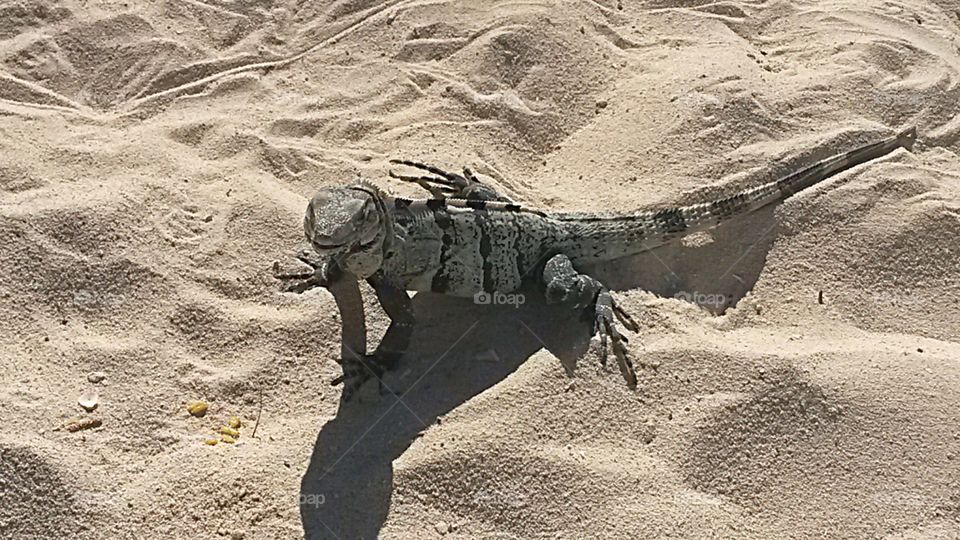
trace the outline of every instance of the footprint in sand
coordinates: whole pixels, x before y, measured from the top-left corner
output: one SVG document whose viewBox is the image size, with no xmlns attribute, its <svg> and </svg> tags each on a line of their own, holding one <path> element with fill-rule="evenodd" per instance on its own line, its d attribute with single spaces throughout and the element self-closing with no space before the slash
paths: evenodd
<svg viewBox="0 0 960 540">
<path fill-rule="evenodd" d="M 212 214 L 202 213 L 196 205 L 183 205 L 185 206 L 172 208 L 157 221 L 156 226 L 157 232 L 170 243 L 176 245 L 198 245 L 209 233 L 211 224 L 214 218 Z"/>
</svg>

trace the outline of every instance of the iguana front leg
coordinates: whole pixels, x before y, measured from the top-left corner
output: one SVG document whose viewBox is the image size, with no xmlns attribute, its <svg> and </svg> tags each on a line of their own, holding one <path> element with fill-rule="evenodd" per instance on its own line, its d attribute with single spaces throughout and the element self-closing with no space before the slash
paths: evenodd
<svg viewBox="0 0 960 540">
<path fill-rule="evenodd" d="M 273 265 L 273 278 L 288 282 L 282 287 L 281 292 L 292 292 L 300 294 L 314 288 L 321 287 L 325 288 L 342 274 L 340 268 L 328 261 L 319 259 L 307 249 L 303 248 L 295 257 L 306 265 L 303 269 L 286 272 L 282 271 L 280 263 L 276 260 Z"/>
<path fill-rule="evenodd" d="M 577 272 L 569 258 L 561 254 L 549 259 L 544 267 L 543 278 L 547 303 L 565 303 L 576 309 L 587 309 L 594 325 L 594 331 L 600 335 L 601 365 L 606 365 L 608 341 L 613 350 L 621 373 L 630 388 L 634 388 L 637 383 L 634 367 L 625 346 L 627 338 L 620 333 L 617 327 L 618 321 L 625 327 L 633 332 L 638 332 L 638 325 L 623 309 L 618 306 L 607 288 L 597 280 L 587 275 Z"/>
<path fill-rule="evenodd" d="M 409 346 L 413 331 L 414 319 L 411 300 L 405 290 L 395 287 L 383 276 L 382 272 L 378 272 L 366 280 L 375 290 L 379 302 L 391 321 L 389 326 L 375 352 L 369 355 L 356 356 L 348 363 L 344 357 L 344 375 L 333 383 L 344 381 L 344 387 L 341 399 L 345 402 L 349 401 L 357 390 L 371 377 L 376 378 L 382 389 L 382 377 L 385 372 L 393 368 Z"/>
<path fill-rule="evenodd" d="M 353 275 L 345 274 L 338 274 L 335 278 L 328 282 L 326 287 L 334 298 L 340 313 L 341 323 L 341 349 L 340 362 L 345 374 L 350 366 L 354 366 L 366 356 L 366 332 L 364 308 L 358 282 Z M 336 378 L 334 384 L 342 379 Z"/>
<path fill-rule="evenodd" d="M 399 175 L 389 171 L 391 177 L 399 180 L 416 183 L 429 192 L 435 198 L 442 199 L 448 197 L 475 200 L 513 202 L 508 198 L 501 195 L 493 188 L 484 183 L 467 167 L 463 167 L 463 174 L 452 173 L 431 165 L 405 160 L 389 160 L 393 163 L 404 165 L 419 169 L 431 173 L 436 176 L 421 175 L 417 176 Z"/>
<path fill-rule="evenodd" d="M 345 272 L 335 264 L 312 259 L 307 255 L 301 254 L 298 258 L 311 267 L 312 271 L 305 271 L 282 273 L 279 268 L 279 263 L 274 263 L 274 276 L 278 279 L 290 281 L 282 290 L 286 292 L 302 293 L 312 288 L 319 287 L 326 288 L 334 298 L 341 318 L 341 345 L 340 362 L 345 374 L 334 379 L 331 384 L 335 385 L 349 378 L 350 374 L 358 370 L 365 371 L 364 366 L 366 356 L 366 331 L 364 307 L 358 281 L 354 275 Z"/>
</svg>

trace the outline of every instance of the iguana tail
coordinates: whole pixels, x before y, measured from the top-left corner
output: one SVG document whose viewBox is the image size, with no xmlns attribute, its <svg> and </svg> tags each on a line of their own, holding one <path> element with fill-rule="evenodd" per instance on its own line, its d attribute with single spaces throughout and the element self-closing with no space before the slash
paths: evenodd
<svg viewBox="0 0 960 540">
<path fill-rule="evenodd" d="M 580 214 L 553 214 L 552 218 L 565 224 L 573 244 L 567 255 L 575 260 L 591 261 L 610 260 L 643 252 L 696 232 L 711 229 L 728 220 L 779 202 L 840 172 L 888 154 L 901 147 L 911 149 L 916 137 L 916 127 L 910 127 L 889 138 L 823 160 L 787 176 L 714 201 L 679 207 L 642 211 L 634 213 L 608 216 L 595 216 Z"/>
</svg>

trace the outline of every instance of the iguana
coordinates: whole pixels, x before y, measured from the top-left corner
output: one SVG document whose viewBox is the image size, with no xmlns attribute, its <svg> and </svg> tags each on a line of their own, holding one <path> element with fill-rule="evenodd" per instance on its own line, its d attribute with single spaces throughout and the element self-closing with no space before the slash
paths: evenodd
<svg viewBox="0 0 960 540">
<path fill-rule="evenodd" d="M 309 249 L 299 257 L 312 266 L 311 272 L 276 276 L 299 280 L 286 290 L 301 292 L 311 287 L 338 284 L 343 293 L 337 303 L 344 314 L 344 353 L 357 352 L 342 359 L 343 375 L 332 382 L 344 382 L 342 398 L 346 403 L 364 382 L 394 367 L 410 343 L 414 322 L 408 291 L 426 291 L 469 298 L 479 293 L 510 293 L 532 280 L 542 286 L 547 302 L 568 304 L 572 309 L 587 310 L 600 339 L 601 362 L 605 365 L 609 343 L 628 387 L 636 387 L 636 374 L 617 323 L 635 333 L 638 325 L 619 305 L 600 281 L 577 270 L 582 264 L 608 261 L 644 252 L 782 200 L 838 172 L 890 153 L 900 147 L 911 149 L 917 134 L 913 127 L 891 137 L 824 160 L 782 178 L 710 202 L 670 208 L 647 209 L 623 214 L 553 213 L 526 208 L 501 195 L 465 167 L 462 175 L 413 161 L 391 160 L 395 164 L 416 168 L 430 175 L 410 176 L 388 173 L 395 179 L 416 183 L 431 193 L 431 198 L 417 200 L 395 197 L 364 181 L 347 186 L 321 188 L 308 203 L 303 226 Z M 366 354 L 363 324 L 363 308 L 356 285 L 358 279 L 367 279 L 391 322 L 374 354 Z M 352 286 L 338 280 L 352 280 Z"/>
</svg>

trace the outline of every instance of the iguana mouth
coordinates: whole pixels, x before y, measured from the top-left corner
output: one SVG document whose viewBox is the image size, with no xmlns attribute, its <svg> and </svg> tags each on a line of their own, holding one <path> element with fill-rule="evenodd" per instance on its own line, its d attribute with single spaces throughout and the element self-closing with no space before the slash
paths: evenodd
<svg viewBox="0 0 960 540">
<path fill-rule="evenodd" d="M 314 242 L 312 244 L 315 251 L 321 252 L 324 251 L 334 251 L 347 246 L 347 243 L 331 244 L 322 244 Z M 356 245 L 350 252 L 363 251 L 371 247 L 376 243 L 376 238 L 368 242 Z"/>
</svg>

